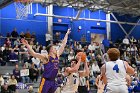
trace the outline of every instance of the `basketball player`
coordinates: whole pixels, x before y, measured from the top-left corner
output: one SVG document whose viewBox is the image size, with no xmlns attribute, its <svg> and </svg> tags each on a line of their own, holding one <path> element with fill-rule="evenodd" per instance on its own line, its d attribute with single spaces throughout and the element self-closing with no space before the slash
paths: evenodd
<svg viewBox="0 0 140 93">
<path fill-rule="evenodd" d="M 89 69 L 87 63 L 88 62 L 84 62 L 84 67 L 85 67 L 84 71 L 78 71 L 81 61 L 81 57 L 78 57 L 78 61 L 75 59 L 71 60 L 71 67 L 67 67 L 64 73 L 64 74 L 66 77 L 65 83 L 62 89 L 61 93 L 76 93 L 78 91 L 79 81 L 79 77 L 84 77 L 89 75 Z"/>
<path fill-rule="evenodd" d="M 60 50 L 56 50 L 54 46 L 55 45 L 49 45 L 47 48 L 48 54 L 43 54 L 35 53 L 34 50 L 33 50 L 25 39 L 22 39 L 21 41 L 28 49 L 29 53 L 33 56 L 42 60 L 44 64 L 44 71 L 43 75 L 39 89 L 39 93 L 54 93 L 57 87 L 54 85 L 56 85 L 55 82 L 55 78 L 58 72 L 58 68 L 59 58 L 60 56 L 63 52 L 67 42 L 68 36 L 70 33 L 71 32 L 69 28 L 67 32 L 68 33 L 66 33 L 63 41 L 60 48 L 58 49 Z"/>
<path fill-rule="evenodd" d="M 124 61 L 119 59 L 120 55 L 120 51 L 116 48 L 110 48 L 107 52 L 108 56 L 110 60 L 110 61 L 107 62 L 102 66 L 101 71 L 101 75 L 103 79 L 105 84 L 107 84 L 106 89 L 106 93 L 128 93 L 128 89 L 127 85 L 126 78 L 127 73 L 131 75 L 135 74 L 134 73 L 134 69 L 130 66 L 129 65 L 128 63 Z"/>
</svg>

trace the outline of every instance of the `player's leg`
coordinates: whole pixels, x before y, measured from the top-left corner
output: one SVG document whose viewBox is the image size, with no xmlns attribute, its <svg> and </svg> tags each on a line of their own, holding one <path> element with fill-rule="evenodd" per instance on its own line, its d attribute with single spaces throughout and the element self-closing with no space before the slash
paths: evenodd
<svg viewBox="0 0 140 93">
<path fill-rule="evenodd" d="M 51 85 L 51 87 L 49 91 L 47 92 L 50 93 L 55 93 L 56 89 L 58 88 L 55 82 L 54 81 L 50 81 Z"/>
<path fill-rule="evenodd" d="M 111 85 L 113 86 L 107 86 L 105 92 L 106 93 L 119 93 L 119 88 L 118 87 L 120 86 L 115 86 Z"/>
<path fill-rule="evenodd" d="M 39 93 L 48 93 L 49 89 L 50 91 L 51 85 L 50 87 L 50 82 L 48 81 L 44 78 L 42 78 L 39 89 Z"/>
<path fill-rule="evenodd" d="M 107 86 L 106 91 L 105 93 L 128 93 L 128 87 L 125 85 L 121 85 L 119 86 Z"/>
<path fill-rule="evenodd" d="M 123 85 L 119 86 L 120 93 L 128 93 L 128 87 L 126 85 Z"/>
</svg>

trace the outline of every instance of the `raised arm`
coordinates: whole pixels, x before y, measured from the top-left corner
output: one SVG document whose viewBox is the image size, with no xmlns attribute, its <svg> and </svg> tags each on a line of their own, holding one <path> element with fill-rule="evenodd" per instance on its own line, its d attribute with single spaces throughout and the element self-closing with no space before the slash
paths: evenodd
<svg viewBox="0 0 140 93">
<path fill-rule="evenodd" d="M 101 67 L 101 73 L 100 77 L 101 75 L 101 80 L 105 83 L 103 84 L 107 84 L 107 81 L 105 73 L 106 73 L 106 69 L 105 64 Z"/>
<path fill-rule="evenodd" d="M 95 84 L 97 87 L 98 89 L 100 87 L 99 84 L 100 75 L 98 75 L 96 79 Z"/>
<path fill-rule="evenodd" d="M 60 48 L 57 53 L 57 56 L 60 56 L 63 52 L 67 42 L 68 36 L 69 35 L 71 31 L 70 30 L 72 29 L 68 29 L 67 33 L 66 33 L 61 45 Z"/>
<path fill-rule="evenodd" d="M 81 77 L 89 76 L 90 71 L 89 70 L 87 63 L 88 62 L 84 62 L 84 71 L 79 71 L 80 78 Z"/>
<path fill-rule="evenodd" d="M 31 47 L 28 43 L 28 41 L 24 39 L 21 40 L 22 44 L 24 44 L 26 46 L 29 52 L 32 56 L 40 59 L 43 60 L 49 56 L 46 54 L 45 55 L 43 54 L 36 53 Z"/>
<path fill-rule="evenodd" d="M 127 74 L 132 75 L 136 74 L 135 73 L 135 71 L 126 61 L 125 64 Z"/>
</svg>

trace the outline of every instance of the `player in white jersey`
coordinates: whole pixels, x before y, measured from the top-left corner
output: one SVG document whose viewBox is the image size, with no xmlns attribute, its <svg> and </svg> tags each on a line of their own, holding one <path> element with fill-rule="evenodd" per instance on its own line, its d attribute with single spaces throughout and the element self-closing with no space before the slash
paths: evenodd
<svg viewBox="0 0 140 93">
<path fill-rule="evenodd" d="M 79 77 L 84 77 L 89 75 L 89 69 L 87 63 L 88 62 L 84 62 L 84 67 L 85 67 L 84 71 L 78 71 L 80 65 L 81 59 L 82 58 L 77 58 L 79 59 L 77 63 L 77 60 L 75 59 L 71 60 L 71 67 L 67 67 L 64 73 L 65 77 L 66 75 L 65 83 L 61 91 L 61 93 L 76 93 L 78 91 L 79 81 Z"/>
<path fill-rule="evenodd" d="M 126 78 L 127 73 L 132 75 L 134 74 L 134 70 L 131 66 L 130 67 L 128 63 L 122 60 L 119 60 L 120 55 L 120 51 L 118 49 L 114 48 L 110 48 L 107 52 L 110 61 L 107 62 L 102 66 L 101 71 L 101 75 L 104 81 L 104 84 L 105 82 L 107 86 L 106 87 L 106 93 L 128 93 L 128 89 L 127 85 Z"/>
</svg>

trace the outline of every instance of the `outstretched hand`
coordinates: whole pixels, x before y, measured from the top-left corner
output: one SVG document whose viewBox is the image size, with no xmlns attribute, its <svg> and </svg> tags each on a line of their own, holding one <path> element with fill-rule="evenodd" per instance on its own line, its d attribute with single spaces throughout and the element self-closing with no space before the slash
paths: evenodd
<svg viewBox="0 0 140 93">
<path fill-rule="evenodd" d="M 28 45 L 28 41 L 24 39 L 21 39 L 22 44 L 27 45 Z"/>
<path fill-rule="evenodd" d="M 68 36 L 71 32 L 71 28 L 68 29 L 66 34 L 68 34 Z"/>
</svg>

